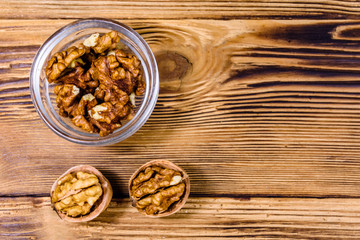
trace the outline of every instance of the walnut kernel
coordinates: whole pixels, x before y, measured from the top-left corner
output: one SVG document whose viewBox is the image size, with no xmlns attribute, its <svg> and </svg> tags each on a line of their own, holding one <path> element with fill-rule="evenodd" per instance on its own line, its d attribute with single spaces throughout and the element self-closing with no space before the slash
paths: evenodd
<svg viewBox="0 0 360 240">
<path fill-rule="evenodd" d="M 82 56 L 86 51 L 86 49 L 82 48 L 78 48 L 73 46 L 64 51 L 56 53 L 53 56 L 48 62 L 45 70 L 47 78 L 50 83 L 56 81 L 57 79 L 66 68 L 70 65 L 72 61 Z"/>
<path fill-rule="evenodd" d="M 108 50 L 112 50 L 116 48 L 117 43 L 120 41 L 120 37 L 116 31 L 112 31 L 105 34 L 99 38 L 95 46 L 92 46 L 92 48 L 95 52 L 96 53 L 101 54 Z"/>
<path fill-rule="evenodd" d="M 93 34 L 77 47 L 73 46 L 61 52 L 55 53 L 48 62 L 46 68 L 46 75 L 49 83 L 55 83 L 59 84 L 53 89 L 56 95 L 56 102 L 59 109 L 59 114 L 64 117 L 69 117 L 74 125 L 90 133 L 99 133 L 100 136 L 106 136 L 122 126 L 122 121 L 131 120 L 135 115 L 135 95 L 140 95 L 144 93 L 145 89 L 145 84 L 141 67 L 141 62 L 136 56 L 119 49 L 120 36 L 115 30 L 102 35 L 98 33 Z"/>
<path fill-rule="evenodd" d="M 61 176 L 54 184 L 51 190 L 51 201 L 55 209 L 60 217 L 65 220 L 74 222 L 89 221 L 97 216 L 107 208 L 112 196 L 112 189 L 110 184 L 106 178 L 97 170 L 91 166 L 81 165 L 70 169 Z"/>
<path fill-rule="evenodd" d="M 65 176 L 60 180 L 59 180 L 52 197 L 52 202 L 57 210 L 62 212 L 70 216 L 75 217 L 79 215 L 85 215 L 90 212 L 90 208 L 83 206 L 87 204 L 93 206 L 95 202 L 99 199 L 102 194 L 102 189 L 99 184 L 99 180 L 96 175 L 82 172 L 78 172 L 75 174 L 69 174 Z M 74 209 L 81 209 L 81 211 L 76 211 L 77 215 L 75 213 Z M 67 211 L 72 208 L 71 212 Z"/>
<path fill-rule="evenodd" d="M 91 36 L 84 40 L 83 44 L 85 45 L 83 46 L 89 47 L 93 47 L 97 45 L 98 43 L 98 42 L 100 35 L 99 33 L 94 33 L 96 34 L 92 34 Z"/>
<path fill-rule="evenodd" d="M 180 168 L 171 162 L 156 160 L 142 166 L 131 178 L 129 184 L 129 194 L 133 202 L 133 205 L 142 213 L 148 216 L 158 217 L 165 216 L 172 214 L 179 210 L 184 204 L 190 192 L 190 183 L 187 174 Z"/>
</svg>

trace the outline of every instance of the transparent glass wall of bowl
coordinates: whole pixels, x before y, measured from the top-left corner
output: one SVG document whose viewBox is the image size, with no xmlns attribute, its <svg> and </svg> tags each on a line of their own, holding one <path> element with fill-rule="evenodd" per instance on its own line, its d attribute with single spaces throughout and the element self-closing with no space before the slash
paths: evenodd
<svg viewBox="0 0 360 240">
<path fill-rule="evenodd" d="M 107 145 L 122 141 L 130 136 L 138 130 L 147 120 L 151 114 L 156 104 L 159 90 L 159 78 L 157 66 L 154 56 L 146 42 L 133 30 L 125 25 L 110 20 L 98 19 L 85 19 L 70 24 L 62 28 L 52 35 L 42 46 L 35 57 L 30 74 L 30 87 L 33 102 L 41 118 L 50 129 L 60 136 L 70 141 L 77 143 L 91 145 Z M 136 103 L 136 114 L 134 118 L 126 123 L 119 129 L 107 136 L 101 137 L 97 134 L 93 134 L 83 131 L 72 124 L 70 119 L 59 116 L 56 104 L 56 97 L 53 91 L 55 84 L 49 84 L 45 75 L 45 69 L 47 62 L 51 57 L 55 53 L 66 49 L 71 46 L 76 46 L 93 33 L 106 33 L 112 30 L 119 32 L 121 39 L 121 43 L 130 48 L 133 53 L 140 59 L 144 74 L 146 85 L 145 93 L 141 96 L 137 96 Z"/>
</svg>

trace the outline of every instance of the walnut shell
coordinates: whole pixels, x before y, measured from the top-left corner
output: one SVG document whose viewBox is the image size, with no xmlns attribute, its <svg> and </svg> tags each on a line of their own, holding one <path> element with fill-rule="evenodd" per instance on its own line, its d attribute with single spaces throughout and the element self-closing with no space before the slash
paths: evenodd
<svg viewBox="0 0 360 240">
<path fill-rule="evenodd" d="M 146 168 L 150 166 L 157 166 L 165 168 L 172 169 L 181 173 L 182 177 L 182 182 L 185 183 L 185 191 L 179 202 L 174 203 L 168 210 L 164 211 L 166 212 L 159 213 L 155 215 L 149 215 L 144 212 L 145 211 L 139 211 L 144 215 L 150 217 L 156 218 L 161 217 L 165 217 L 173 214 L 180 210 L 184 205 L 188 198 L 190 193 L 190 181 L 189 177 L 183 169 L 171 162 L 166 160 L 153 160 L 141 166 L 130 178 L 128 187 L 130 199 L 131 201 L 133 206 L 136 206 L 136 203 L 138 199 L 136 197 L 132 196 L 131 189 L 133 180 L 137 177 L 138 174 Z"/>
<path fill-rule="evenodd" d="M 103 190 L 103 193 L 99 200 L 94 204 L 90 213 L 86 215 L 78 217 L 72 217 L 65 214 L 59 211 L 54 208 L 60 218 L 66 221 L 71 222 L 84 222 L 92 220 L 101 214 L 108 206 L 111 200 L 113 195 L 113 191 L 109 181 L 104 177 L 102 173 L 95 168 L 91 166 L 87 165 L 80 165 L 72 167 L 68 170 L 57 179 L 52 186 L 50 194 L 51 200 L 55 189 L 59 180 L 66 175 L 70 173 L 76 173 L 80 171 L 93 174 L 97 176 Z"/>
</svg>

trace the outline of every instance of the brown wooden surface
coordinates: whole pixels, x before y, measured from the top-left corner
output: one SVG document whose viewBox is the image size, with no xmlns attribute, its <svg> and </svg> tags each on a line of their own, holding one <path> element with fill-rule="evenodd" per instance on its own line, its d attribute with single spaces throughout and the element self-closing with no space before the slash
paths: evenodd
<svg viewBox="0 0 360 240">
<path fill-rule="evenodd" d="M 316 199 L 294 198 L 258 198 L 244 199 L 222 198 L 190 198 L 185 206 L 177 214 L 164 218 L 153 219 L 145 217 L 132 208 L 128 199 L 118 199 L 112 202 L 107 210 L 96 219 L 88 223 L 70 223 L 62 222 L 50 206 L 49 198 L 45 197 L 33 198 L 21 197 L 19 198 L 0 198 L 0 218 L 1 224 L 0 231 L 10 239 L 97 239 L 101 238 L 109 239 L 225 239 L 241 237 L 255 239 L 319 239 L 323 240 L 344 239 L 359 239 L 360 209 L 360 202 L 356 199 Z"/>
<path fill-rule="evenodd" d="M 0 239 L 57 239 L 63 233 L 80 237 L 149 239 L 154 238 L 233 238 L 240 237 L 260 239 L 280 238 L 313 239 L 358 239 L 360 235 L 360 53 L 360 1 L 260 1 L 153 1 L 0 1 L 0 198 Z M 157 105 L 151 117 L 139 131 L 127 140 L 112 146 L 96 147 L 81 146 L 65 141 L 50 131 L 40 119 L 31 102 L 28 79 L 32 60 L 41 44 L 58 28 L 77 19 L 86 17 L 103 17 L 116 19 L 134 28 L 149 44 L 157 58 L 160 74 L 160 93 Z M 181 212 L 170 218 L 155 220 L 145 218 L 128 205 L 127 182 L 134 171 L 143 164 L 154 159 L 172 160 L 189 174 L 191 181 L 191 193 L 189 201 Z M 88 164 L 98 168 L 112 182 L 115 198 L 109 209 L 96 220 L 86 224 L 69 224 L 59 221 L 49 205 L 48 195 L 52 184 L 66 169 L 79 164 Z"/>
</svg>

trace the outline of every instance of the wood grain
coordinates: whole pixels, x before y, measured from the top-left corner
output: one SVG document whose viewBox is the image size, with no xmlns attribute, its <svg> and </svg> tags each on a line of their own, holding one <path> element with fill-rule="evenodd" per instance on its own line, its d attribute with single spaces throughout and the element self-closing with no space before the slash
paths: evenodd
<svg viewBox="0 0 360 240">
<path fill-rule="evenodd" d="M 221 198 L 190 198 L 183 208 L 176 214 L 169 217 L 155 219 L 146 217 L 137 212 L 135 208 L 131 207 L 128 199 L 117 200 L 112 202 L 107 210 L 94 220 L 87 223 L 68 223 L 61 221 L 50 206 L 49 198 L 0 198 L 0 237 L 7 239 L 132 239 L 232 239 L 240 238 L 263 239 L 321 239 L 325 240 L 340 239 L 358 239 L 360 232 L 360 208 L 359 199 L 318 199 L 286 198 L 259 198 L 243 199 Z"/>
<path fill-rule="evenodd" d="M 359 239 L 360 231 L 360 50 L 360 2 L 356 0 L 259 0 L 224 1 L 207 0 L 113 1 L 0 0 L 0 239 L 194 239 Z M 160 94 L 156 108 L 147 123 L 135 134 L 125 141 L 108 147 L 90 147 L 77 145 L 64 140 L 52 133 L 39 118 L 31 102 L 28 79 L 33 58 L 43 42 L 58 29 L 77 18 L 100 17 L 117 19 L 135 29 L 150 45 L 156 57 L 160 73 Z M 187 171 L 191 182 L 191 194 L 183 209 L 170 217 L 158 219 L 147 219 L 130 206 L 127 187 L 130 176 L 140 165 L 155 159 L 171 160 Z M 52 183 L 69 168 L 81 164 L 89 164 L 99 169 L 111 182 L 115 196 L 108 209 L 94 221 L 78 224 L 62 222 L 50 206 L 49 194 Z"/>
<path fill-rule="evenodd" d="M 47 19 L 101 17 L 110 18 L 133 19 L 221 19 L 260 18 L 282 19 L 315 18 L 319 19 L 354 18 L 359 19 L 360 3 L 355 0 L 267 0 L 217 1 L 213 0 L 203 1 L 199 0 L 195 1 L 171 1 L 167 0 L 155 1 L 146 1 L 142 0 L 130 1 L 85 1 L 83 0 L 71 1 L 42 0 L 38 1 L 20 0 L 22 1 L 11 0 L 7 1 L 0 1 L 0 18 L 14 19 L 23 18 L 31 19 L 36 18 L 42 18 Z"/>
<path fill-rule="evenodd" d="M 233 195 L 238 196 L 268 196 L 359 197 L 360 163 L 360 106 L 359 33 L 360 21 L 354 20 L 243 20 L 222 21 L 218 20 L 171 20 L 123 21 L 141 34 L 150 45 L 158 59 L 161 72 L 161 88 L 158 103 L 151 117 L 142 129 L 124 142 L 109 147 L 89 147 L 72 144 L 56 136 L 42 123 L 34 109 L 30 98 L 28 78 L 32 58 L 43 41 L 57 29 L 72 20 L 1 20 L 0 25 L 0 127 L 2 131 L 0 137 L 0 195 L 6 196 L 33 195 L 47 195 L 54 180 L 70 167 L 80 164 L 90 164 L 102 171 L 113 184 L 115 197 L 127 197 L 127 182 L 133 172 L 145 162 L 155 159 L 170 160 L 182 167 L 190 176 L 193 196 Z"/>
</svg>

